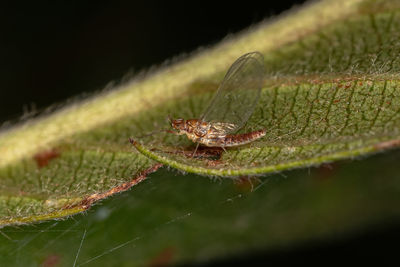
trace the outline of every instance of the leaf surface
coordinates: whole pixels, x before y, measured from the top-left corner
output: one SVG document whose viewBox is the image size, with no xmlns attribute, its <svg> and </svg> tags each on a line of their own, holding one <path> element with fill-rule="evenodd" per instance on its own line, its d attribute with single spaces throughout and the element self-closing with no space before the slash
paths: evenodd
<svg viewBox="0 0 400 267">
<path fill-rule="evenodd" d="M 0 225 L 27 223 L 66 216 L 83 211 L 96 201 L 127 189 L 143 180 L 146 175 L 160 167 L 159 162 L 185 171 L 218 176 L 233 176 L 264 173 L 305 166 L 378 151 L 398 145 L 399 107 L 399 39 L 400 21 L 398 1 L 324 1 L 309 6 L 271 23 L 263 23 L 241 34 L 227 39 L 217 46 L 123 85 L 119 88 L 67 106 L 52 114 L 2 130 L 0 137 Z M 239 56 L 250 51 L 260 51 L 264 56 L 267 69 L 262 95 L 255 112 L 243 130 L 248 131 L 263 128 L 269 130 L 266 137 L 245 147 L 231 149 L 220 156 L 220 151 L 203 151 L 204 157 L 191 159 L 186 155 L 195 148 L 186 138 L 160 133 L 144 136 L 167 126 L 166 117 L 170 115 L 178 117 L 196 117 L 209 102 L 230 64 Z M 130 146 L 128 138 L 134 136 L 140 153 Z M 341 13 L 330 12 L 340 7 Z"/>
<path fill-rule="evenodd" d="M 195 147 L 186 142 L 183 137 L 172 137 L 165 134 L 155 138 L 139 139 L 135 144 L 136 148 L 146 156 L 184 171 L 217 176 L 233 176 L 259 174 L 312 165 L 334 160 L 362 155 L 397 146 L 399 142 L 400 116 L 399 118 L 400 102 L 399 74 L 400 70 L 400 13 L 391 11 L 377 14 L 362 15 L 332 24 L 295 42 L 288 44 L 266 54 L 267 71 L 261 97 L 255 112 L 242 132 L 249 132 L 260 129 L 267 129 L 267 136 L 248 145 L 235 148 L 229 148 L 227 152 L 220 151 L 221 156 L 219 160 L 211 160 L 207 158 L 207 150 L 195 157 L 190 156 Z M 209 95 L 192 93 L 186 98 L 180 99 L 158 110 L 159 122 L 175 106 L 174 115 L 186 118 L 199 117 L 199 111 L 209 100 Z"/>
</svg>

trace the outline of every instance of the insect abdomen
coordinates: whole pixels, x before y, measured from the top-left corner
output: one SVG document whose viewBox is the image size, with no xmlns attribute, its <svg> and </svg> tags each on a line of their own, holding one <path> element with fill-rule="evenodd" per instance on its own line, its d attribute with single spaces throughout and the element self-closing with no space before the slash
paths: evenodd
<svg viewBox="0 0 400 267">
<path fill-rule="evenodd" d="M 220 145 L 226 147 L 243 145 L 254 141 L 266 135 L 266 130 L 262 129 L 257 131 L 242 134 L 232 135 L 226 135 L 222 141 Z"/>
</svg>

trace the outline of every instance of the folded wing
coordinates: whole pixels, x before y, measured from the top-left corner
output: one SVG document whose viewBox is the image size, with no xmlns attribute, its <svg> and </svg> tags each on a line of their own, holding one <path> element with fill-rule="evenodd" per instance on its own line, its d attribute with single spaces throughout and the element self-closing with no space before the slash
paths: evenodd
<svg viewBox="0 0 400 267">
<path fill-rule="evenodd" d="M 220 132 L 226 134 L 235 132 L 243 127 L 253 113 L 259 99 L 263 82 L 265 70 L 263 56 L 258 52 L 252 52 L 243 55 L 236 60 L 229 69 L 215 95 L 201 117 L 201 120 L 212 123 L 217 126 Z"/>
</svg>

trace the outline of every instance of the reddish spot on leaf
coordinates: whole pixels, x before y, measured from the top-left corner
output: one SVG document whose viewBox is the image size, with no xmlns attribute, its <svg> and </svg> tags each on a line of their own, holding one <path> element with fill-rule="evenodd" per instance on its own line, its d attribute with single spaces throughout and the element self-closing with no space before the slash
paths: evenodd
<svg viewBox="0 0 400 267">
<path fill-rule="evenodd" d="M 220 160 L 208 160 L 207 163 L 208 166 L 215 167 L 222 164 L 224 162 Z"/>
<path fill-rule="evenodd" d="M 171 247 L 168 247 L 161 251 L 156 257 L 152 259 L 148 265 L 150 267 L 157 267 L 168 266 L 171 264 L 173 257 L 173 256 L 175 253 L 175 249 Z"/>
<path fill-rule="evenodd" d="M 336 103 L 340 102 L 340 99 L 336 99 L 332 102 Z"/>
<path fill-rule="evenodd" d="M 40 168 L 44 167 L 48 165 L 50 160 L 57 158 L 60 156 L 60 152 L 54 149 L 50 149 L 52 150 L 43 151 L 38 153 L 34 155 L 34 159 L 36 162 L 39 168 Z"/>
<path fill-rule="evenodd" d="M 23 196 L 28 194 L 27 193 L 27 192 L 20 190 L 19 191 L 19 195 Z"/>
<path fill-rule="evenodd" d="M 258 166 L 261 164 L 258 162 L 252 162 L 250 165 L 254 167 Z"/>
<path fill-rule="evenodd" d="M 320 180 L 325 180 L 329 179 L 337 172 L 338 168 L 338 163 L 323 163 L 318 169 L 317 167 L 316 178 Z"/>
<path fill-rule="evenodd" d="M 400 140 L 398 139 L 396 140 L 392 140 L 384 142 L 379 143 L 374 146 L 375 150 L 389 149 L 393 148 L 398 147 L 400 146 Z"/>
<path fill-rule="evenodd" d="M 48 267 L 59 266 L 60 260 L 60 256 L 56 254 L 49 254 L 45 259 L 42 264 L 43 267 Z"/>
<path fill-rule="evenodd" d="M 261 181 L 256 177 L 252 176 L 242 176 L 235 180 L 235 185 L 238 190 L 244 192 L 249 192 L 253 191 L 254 187 L 258 185 Z"/>
</svg>

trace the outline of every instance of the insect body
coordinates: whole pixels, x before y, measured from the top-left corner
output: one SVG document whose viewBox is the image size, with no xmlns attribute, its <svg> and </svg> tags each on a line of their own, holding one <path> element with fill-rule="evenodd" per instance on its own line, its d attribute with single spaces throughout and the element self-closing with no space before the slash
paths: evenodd
<svg viewBox="0 0 400 267">
<path fill-rule="evenodd" d="M 210 147 L 229 147 L 243 145 L 254 141 L 264 136 L 267 133 L 264 129 L 252 132 L 241 134 L 227 134 L 229 128 L 234 128 L 234 124 L 215 122 L 216 123 L 211 122 L 211 123 L 206 122 L 195 119 L 183 120 L 185 119 L 176 119 L 171 121 L 172 127 L 179 131 L 175 134 L 186 134 L 188 138 L 194 142 Z"/>
<path fill-rule="evenodd" d="M 249 143 L 262 137 L 267 133 L 265 129 L 242 134 L 235 134 L 235 132 L 242 128 L 251 116 L 260 97 L 261 90 L 265 71 L 263 57 L 259 52 L 252 52 L 239 57 L 232 65 L 225 76 L 221 84 L 208 107 L 204 111 L 200 119 L 191 119 L 187 120 L 181 119 L 170 119 L 171 125 L 178 132 L 173 132 L 179 135 L 186 134 L 189 139 L 197 143 L 196 151 L 200 143 L 209 147 L 226 147 L 237 146 Z"/>
</svg>

